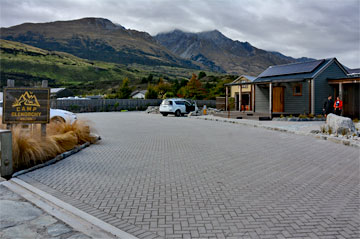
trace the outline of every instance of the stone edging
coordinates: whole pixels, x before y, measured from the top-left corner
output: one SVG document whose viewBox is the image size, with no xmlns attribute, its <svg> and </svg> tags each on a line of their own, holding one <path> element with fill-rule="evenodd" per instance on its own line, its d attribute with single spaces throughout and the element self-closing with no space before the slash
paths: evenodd
<svg viewBox="0 0 360 239">
<path fill-rule="evenodd" d="M 229 119 L 202 117 L 190 117 L 192 118 L 205 120 L 214 121 L 224 122 L 242 125 L 254 127 L 256 128 L 257 127 L 275 131 L 290 133 L 294 134 L 299 135 L 311 136 L 319 139 L 328 140 L 336 143 L 354 147 L 360 148 L 360 144 L 358 144 L 346 139 L 339 139 L 339 138 L 326 135 L 319 135 L 311 133 L 301 132 L 297 131 L 293 131 L 276 127 L 261 125 L 253 124 L 245 122 L 241 122 Z"/>
<path fill-rule="evenodd" d="M 87 142 L 83 144 L 74 148 L 71 150 L 58 155 L 54 158 L 44 163 L 36 165 L 32 167 L 27 169 L 21 170 L 13 174 L 11 177 L 16 177 L 23 174 L 30 172 L 43 167 L 53 164 L 74 154 L 91 145 L 89 144 L 91 143 Z M 101 136 L 97 136 L 95 143 L 100 140 L 101 140 Z"/>
</svg>

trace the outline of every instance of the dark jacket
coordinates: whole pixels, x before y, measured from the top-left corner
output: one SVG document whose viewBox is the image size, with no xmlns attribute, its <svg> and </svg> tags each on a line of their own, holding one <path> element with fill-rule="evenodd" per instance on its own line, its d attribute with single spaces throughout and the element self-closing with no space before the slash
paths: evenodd
<svg viewBox="0 0 360 239">
<path fill-rule="evenodd" d="M 333 108 L 334 102 L 331 98 L 330 101 L 328 98 L 324 103 L 323 108 L 325 112 L 325 114 L 329 114 L 334 112 L 334 106 Z"/>
</svg>

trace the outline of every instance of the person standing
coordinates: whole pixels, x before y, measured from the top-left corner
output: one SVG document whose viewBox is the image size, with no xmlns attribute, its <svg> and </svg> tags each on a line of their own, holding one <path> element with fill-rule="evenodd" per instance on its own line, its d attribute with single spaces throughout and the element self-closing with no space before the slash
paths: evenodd
<svg viewBox="0 0 360 239">
<path fill-rule="evenodd" d="M 343 108 L 343 103 L 340 99 L 340 96 L 339 98 L 338 96 L 334 104 L 335 114 L 340 116 Z"/>
<path fill-rule="evenodd" d="M 330 94 L 327 99 L 324 103 L 323 106 L 323 110 L 325 117 L 326 118 L 328 114 L 333 113 L 334 110 L 333 106 L 334 108 L 334 103 L 332 99 L 332 97 Z"/>
</svg>

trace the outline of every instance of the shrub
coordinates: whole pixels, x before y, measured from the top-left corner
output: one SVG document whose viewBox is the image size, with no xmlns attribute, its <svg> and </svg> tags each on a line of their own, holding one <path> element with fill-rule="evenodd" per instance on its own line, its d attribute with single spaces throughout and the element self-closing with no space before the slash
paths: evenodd
<svg viewBox="0 0 360 239">
<path fill-rule="evenodd" d="M 354 124 L 355 123 L 358 123 L 360 121 L 358 120 L 360 119 L 357 118 L 353 119 Z"/>
<path fill-rule="evenodd" d="M 314 115 L 313 114 L 309 113 L 307 117 L 310 118 L 314 118 Z"/>
<path fill-rule="evenodd" d="M 293 115 L 292 114 L 287 117 L 292 118 L 293 118 Z"/>
<path fill-rule="evenodd" d="M 47 125 L 47 136 L 43 139 L 40 134 L 40 127 L 34 126 L 35 130 L 30 130 L 30 128 L 25 128 L 20 124 L 12 129 L 13 137 L 13 166 L 15 171 L 31 167 L 37 164 L 42 163 L 54 157 L 59 154 L 72 149 L 78 145 L 87 142 L 94 143 L 96 139 L 91 133 L 89 125 L 84 121 L 76 121 L 71 124 L 67 122 L 52 122 Z"/>
<path fill-rule="evenodd" d="M 280 118 L 284 118 L 284 115 L 282 114 L 281 113 Z"/>
<path fill-rule="evenodd" d="M 320 118 L 318 119 L 325 117 L 323 115 L 319 114 L 315 116 L 317 117 L 315 118 Z"/>
<path fill-rule="evenodd" d="M 325 134 L 327 131 L 325 125 L 321 125 L 323 126 L 320 126 L 320 129 L 321 133 Z"/>
<path fill-rule="evenodd" d="M 346 128 L 342 128 L 341 130 L 341 134 L 344 136 L 348 134 L 348 129 Z"/>
<path fill-rule="evenodd" d="M 333 132 L 333 130 L 331 126 L 328 126 L 328 130 L 327 131 L 330 136 Z"/>
<path fill-rule="evenodd" d="M 300 114 L 299 117 L 301 119 L 309 118 L 304 114 Z"/>
</svg>

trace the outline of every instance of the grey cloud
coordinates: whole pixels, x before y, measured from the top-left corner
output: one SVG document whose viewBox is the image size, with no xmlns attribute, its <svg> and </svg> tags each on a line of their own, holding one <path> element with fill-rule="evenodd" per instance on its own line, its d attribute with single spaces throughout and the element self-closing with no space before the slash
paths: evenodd
<svg viewBox="0 0 360 239">
<path fill-rule="evenodd" d="M 233 40 L 247 41 L 258 48 L 278 51 L 286 55 L 297 57 L 303 56 L 317 58 L 322 58 L 335 56 L 344 64 L 350 67 L 360 67 L 360 1 L 356 0 L 300 0 L 296 1 L 278 0 L 200 0 L 193 1 L 187 0 L 157 0 L 153 1 L 141 0 L 64 0 L 60 1 L 44 0 L 1 0 L 1 25 L 6 27 L 26 22 L 45 22 L 59 20 L 67 20 L 85 17 L 103 17 L 129 28 L 148 32 L 152 35 L 177 28 L 182 30 L 196 32 L 217 29 Z"/>
</svg>

